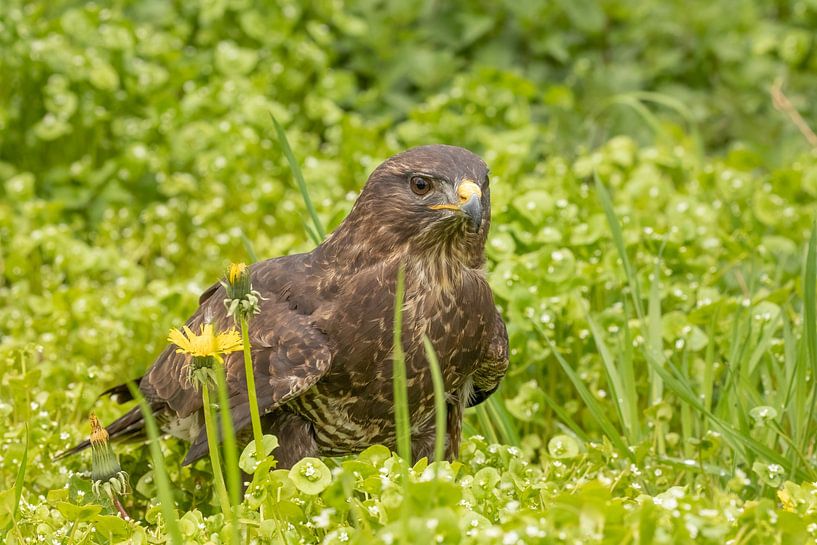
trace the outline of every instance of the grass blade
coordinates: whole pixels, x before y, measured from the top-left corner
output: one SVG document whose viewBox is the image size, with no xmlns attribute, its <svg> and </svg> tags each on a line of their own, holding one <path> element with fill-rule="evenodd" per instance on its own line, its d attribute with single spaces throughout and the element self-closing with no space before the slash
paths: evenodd
<svg viewBox="0 0 817 545">
<path fill-rule="evenodd" d="M 408 463 L 412 462 L 410 427 L 405 359 L 402 343 L 402 314 L 404 297 L 405 271 L 402 264 L 398 270 L 395 299 L 393 333 L 394 337 L 393 345 L 392 362 L 395 423 L 398 454 Z"/>
<path fill-rule="evenodd" d="M 430 340 L 426 334 L 423 338 L 424 347 L 431 371 L 434 390 L 435 412 L 435 438 L 434 461 L 440 461 L 444 459 L 445 455 L 445 443 L 447 420 L 447 408 L 443 378 L 440 369 L 438 359 Z"/>
<path fill-rule="evenodd" d="M 401 474 L 401 482 L 404 498 L 401 505 L 400 515 L 401 543 L 408 543 L 409 535 L 409 504 L 408 500 L 409 480 L 409 473 L 408 468 L 412 461 L 410 418 L 408 403 L 408 393 L 405 360 L 405 356 L 402 343 L 402 335 L 403 309 L 405 289 L 405 268 L 401 262 L 398 271 L 395 292 L 392 364 L 395 429 L 398 453 L 402 459 L 400 466 Z"/>
<path fill-rule="evenodd" d="M 806 422 L 809 427 L 813 421 L 815 403 L 817 403 L 817 389 L 813 383 L 817 377 L 817 292 L 817 235 L 817 222 L 812 227 L 807 253 L 804 277 L 804 296 L 803 307 L 804 341 L 806 345 L 806 355 L 811 373 L 812 380 L 811 393 Z"/>
<path fill-rule="evenodd" d="M 16 527 L 17 522 L 16 521 L 22 496 L 24 480 L 27 467 L 29 451 L 29 432 L 28 423 L 25 426 L 25 442 L 23 454 L 17 473 L 14 488 L 14 507 L 11 519 L 11 523 L 12 527 Z"/>
<path fill-rule="evenodd" d="M 602 205 L 610 227 L 613 240 L 622 262 L 629 285 L 631 294 L 639 320 L 644 324 L 644 311 L 640 291 L 639 282 L 630 262 L 626 249 L 620 224 L 615 213 L 611 197 L 596 172 L 594 176 L 598 197 Z"/>
<path fill-rule="evenodd" d="M 500 397 L 496 395 L 492 395 L 485 402 L 487 412 L 495 427 L 500 433 L 503 443 L 508 445 L 517 446 L 521 445 L 521 440 L 519 433 L 511 415 L 507 411 Z"/>
<path fill-rule="evenodd" d="M 257 262 L 258 258 L 253 245 L 242 229 L 240 231 L 240 237 L 242 244 L 249 259 L 250 264 Z"/>
<path fill-rule="evenodd" d="M 298 185 L 305 205 L 313 223 L 314 228 L 314 232 L 321 240 L 325 238 L 325 231 L 321 223 L 313 204 L 305 181 L 299 165 L 293 154 L 284 129 L 270 111 L 270 116 L 275 127 L 276 132 L 283 151 Z"/>
<path fill-rule="evenodd" d="M 541 328 L 538 323 L 532 322 L 540 337 L 547 342 L 560 365 L 565 373 L 568 377 L 605 434 L 622 455 L 635 462 L 635 454 L 629 450 L 624 439 L 607 416 L 605 410 L 588 389 L 578 375 L 562 356 L 558 352 L 557 348 Z"/>
<path fill-rule="evenodd" d="M 475 408 L 480 430 L 489 444 L 498 444 L 500 440 L 494 425 L 487 411 L 485 404 L 480 404 Z"/>
<path fill-rule="evenodd" d="M 127 385 L 133 398 L 137 401 L 144 419 L 149 442 L 148 443 L 154 466 L 154 476 L 160 500 L 160 506 L 170 539 L 171 545 L 183 545 L 183 541 L 169 479 L 166 470 L 163 457 L 159 443 L 159 432 L 153 413 L 141 392 L 135 384 L 129 382 Z"/>
<path fill-rule="evenodd" d="M 756 441 L 748 434 L 734 429 L 732 425 L 706 410 L 696 393 L 687 384 L 680 380 L 668 369 L 658 365 L 651 359 L 649 361 L 660 375 L 667 387 L 682 400 L 701 413 L 707 416 L 720 432 L 734 450 L 747 459 L 747 451 L 766 459 L 770 462 L 777 463 L 787 470 L 793 478 L 804 479 L 809 478 L 806 471 L 793 469 L 791 462 L 777 452 Z"/>
<path fill-rule="evenodd" d="M 632 438 L 636 428 L 635 420 L 635 414 L 630 414 L 631 407 L 625 402 L 624 395 L 624 387 L 622 379 L 616 366 L 615 361 L 604 340 L 602 330 L 589 314 L 585 315 L 602 360 L 606 374 L 608 383 L 620 422 L 622 422 L 628 437 Z"/>
<path fill-rule="evenodd" d="M 660 290 L 660 270 L 661 256 L 656 261 L 651 284 L 648 305 L 647 324 L 646 347 L 654 360 L 660 364 L 664 362 L 662 329 L 663 331 Z M 661 402 L 663 398 L 663 385 L 660 377 L 650 371 L 650 381 L 651 385 L 650 394 L 650 404 L 656 404 Z"/>
<path fill-rule="evenodd" d="M 468 419 L 463 419 L 463 425 L 462 432 L 464 437 L 472 437 L 476 435 L 479 435 L 479 431 L 473 423 Z"/>
<path fill-rule="evenodd" d="M 619 341 L 620 364 L 617 366 L 623 387 L 623 392 L 621 393 L 629 415 L 632 428 L 630 438 L 630 442 L 634 444 L 640 442 L 642 431 L 639 415 L 638 403 L 637 382 L 634 363 L 634 355 L 632 335 L 629 326 L 629 322 L 625 319 L 623 322 L 623 340 Z M 625 316 L 629 316 L 629 306 L 625 301 Z"/>
<path fill-rule="evenodd" d="M 235 432 L 231 415 L 224 368 L 218 364 L 215 368 L 217 394 L 218 398 L 222 441 L 222 449 L 224 453 L 224 462 L 230 502 L 234 509 L 240 501 L 241 483 Z"/>
<path fill-rule="evenodd" d="M 793 438 L 798 450 L 802 451 L 807 448 L 808 440 L 807 432 L 808 421 L 804 420 L 807 395 L 808 381 L 806 380 L 805 365 L 802 347 L 803 339 L 798 342 L 795 338 L 791 323 L 785 312 L 783 312 L 783 332 L 786 369 L 786 384 L 789 385 L 781 403 L 780 407 L 792 407 L 784 412 L 790 422 L 789 427 L 792 431 Z"/>
<path fill-rule="evenodd" d="M 316 232 L 313 226 L 306 222 L 304 222 L 303 225 L 304 229 L 307 233 L 308 236 L 313 242 L 317 247 L 322 241 L 320 235 Z"/>
<path fill-rule="evenodd" d="M 645 348 L 648 358 L 660 366 L 665 365 L 665 357 L 663 351 L 663 327 L 660 288 L 660 267 L 663 250 L 663 244 L 656 261 L 651 282 L 648 302 L 647 329 Z M 655 372 L 652 366 L 648 366 L 648 371 L 650 386 L 649 404 L 653 406 L 662 402 L 664 397 L 664 386 L 660 375 Z M 664 456 L 666 452 L 665 438 L 668 424 L 659 419 L 655 421 L 654 434 L 655 442 L 659 456 Z"/>
<path fill-rule="evenodd" d="M 545 401 L 564 424 L 580 438 L 583 442 L 588 442 L 589 438 L 584 431 L 572 418 L 564 409 L 561 405 L 556 402 L 550 395 L 543 391 L 542 393 Z"/>
<path fill-rule="evenodd" d="M 704 375 L 702 380 L 703 400 L 703 406 L 707 411 L 711 411 L 714 386 L 716 337 L 717 327 L 717 320 L 719 313 L 719 307 L 717 307 L 711 317 L 707 333 L 708 337 L 708 342 L 705 357 Z"/>
</svg>

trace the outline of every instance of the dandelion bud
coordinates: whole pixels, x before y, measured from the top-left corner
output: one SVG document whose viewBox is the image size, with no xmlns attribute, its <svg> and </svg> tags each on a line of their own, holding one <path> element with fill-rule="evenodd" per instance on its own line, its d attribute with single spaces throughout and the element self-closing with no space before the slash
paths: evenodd
<svg viewBox="0 0 817 545">
<path fill-rule="evenodd" d="M 251 292 L 251 287 L 249 269 L 245 263 L 231 263 L 226 274 L 227 280 L 225 286 L 227 293 L 229 299 L 241 299 Z"/>
<path fill-rule="evenodd" d="M 121 510 L 121 506 L 114 496 L 128 493 L 129 489 L 128 474 L 122 470 L 118 460 L 109 442 L 109 434 L 101 425 L 95 414 L 91 413 L 89 417 L 91 429 L 90 438 L 92 457 L 92 489 L 97 496 L 101 496 L 102 490 L 113 501 L 117 504 L 117 508 Z"/>
<path fill-rule="evenodd" d="M 263 299 L 257 291 L 252 290 L 249 267 L 243 263 L 232 263 L 228 268 L 226 275 L 226 281 L 221 282 L 225 289 L 228 297 L 224 299 L 224 304 L 228 314 L 233 317 L 236 322 L 239 322 L 242 317 L 247 319 L 252 315 L 260 313 L 260 301 Z"/>
<path fill-rule="evenodd" d="M 93 481 L 107 481 L 121 471 L 119 463 L 108 441 L 109 438 L 108 433 L 100 424 L 96 416 L 92 413 L 89 418 L 91 427 L 90 441 L 92 453 L 92 477 Z"/>
<path fill-rule="evenodd" d="M 94 413 L 91 413 L 89 417 L 90 425 L 91 427 L 90 442 L 92 446 L 108 445 L 109 435 L 106 429 L 101 426 L 98 419 Z"/>
</svg>

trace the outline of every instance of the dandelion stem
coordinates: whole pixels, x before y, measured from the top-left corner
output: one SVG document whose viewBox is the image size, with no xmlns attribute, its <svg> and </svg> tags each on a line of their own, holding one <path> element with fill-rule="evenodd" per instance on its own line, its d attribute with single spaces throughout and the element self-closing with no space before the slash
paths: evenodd
<svg viewBox="0 0 817 545">
<path fill-rule="evenodd" d="M 116 508 L 122 518 L 127 521 L 132 519 L 127 512 L 124 507 L 119 500 L 116 494 L 111 494 L 110 498 L 111 498 L 113 504 Z"/>
<path fill-rule="evenodd" d="M 202 387 L 202 395 L 204 408 L 205 426 L 208 440 L 209 452 L 214 478 L 215 485 L 222 511 L 226 520 L 230 521 L 232 518 L 232 513 L 229 499 L 222 471 L 219 452 L 219 444 L 214 419 L 213 409 L 210 400 L 210 395 L 208 387 L 205 383 Z"/>
<path fill-rule="evenodd" d="M 263 433 L 261 428 L 260 415 L 258 405 L 252 362 L 251 350 L 248 331 L 248 321 L 247 317 L 242 315 L 240 318 L 240 324 L 243 343 L 243 348 L 245 372 L 249 402 L 250 406 L 250 412 L 256 451 L 256 455 L 260 457 L 263 446 Z"/>
</svg>

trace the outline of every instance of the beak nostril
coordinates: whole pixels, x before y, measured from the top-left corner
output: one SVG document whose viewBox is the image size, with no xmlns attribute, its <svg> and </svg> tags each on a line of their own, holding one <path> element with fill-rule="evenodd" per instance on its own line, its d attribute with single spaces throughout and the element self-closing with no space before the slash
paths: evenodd
<svg viewBox="0 0 817 545">
<path fill-rule="evenodd" d="M 457 188 L 457 192 L 460 204 L 464 204 L 473 196 L 481 197 L 481 191 L 478 185 L 470 179 L 466 179 L 461 182 Z"/>
</svg>

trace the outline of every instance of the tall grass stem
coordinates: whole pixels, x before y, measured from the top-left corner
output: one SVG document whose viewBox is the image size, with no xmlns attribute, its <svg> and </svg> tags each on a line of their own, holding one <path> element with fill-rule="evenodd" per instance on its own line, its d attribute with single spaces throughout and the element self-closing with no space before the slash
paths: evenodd
<svg viewBox="0 0 817 545">
<path fill-rule="evenodd" d="M 395 429 L 398 455 L 402 458 L 401 469 L 401 481 L 403 489 L 403 498 L 401 508 L 401 539 L 402 543 L 408 543 L 409 499 L 409 476 L 408 467 L 412 462 L 411 436 L 405 358 L 402 342 L 403 307 L 405 290 L 405 270 L 402 263 L 398 269 L 395 293 L 393 332 L 393 341 L 392 364 Z"/>
<path fill-rule="evenodd" d="M 278 138 L 293 175 L 295 178 L 299 188 L 305 205 L 313 223 L 314 230 L 313 239 L 318 245 L 325 237 L 325 231 L 316 212 L 300 167 L 294 156 L 285 132 L 283 128 L 274 116 L 270 113 Z"/>
<path fill-rule="evenodd" d="M 133 383 L 127 383 L 128 388 L 134 399 L 138 402 L 149 440 L 148 444 L 153 462 L 154 480 L 156 484 L 160 502 L 160 507 L 170 540 L 171 545 L 184 545 L 170 482 L 164 463 L 164 457 L 161 451 L 158 427 L 151 409 L 138 387 Z"/>
<path fill-rule="evenodd" d="M 445 443 L 447 420 L 447 405 L 445 395 L 445 388 L 443 378 L 436 353 L 430 340 L 427 335 L 423 335 L 423 340 L 426 356 L 430 366 L 434 391 L 435 409 L 435 438 L 434 461 L 438 462 L 443 460 L 445 455 Z"/>
</svg>

